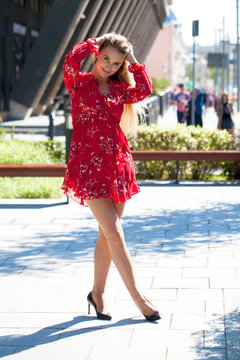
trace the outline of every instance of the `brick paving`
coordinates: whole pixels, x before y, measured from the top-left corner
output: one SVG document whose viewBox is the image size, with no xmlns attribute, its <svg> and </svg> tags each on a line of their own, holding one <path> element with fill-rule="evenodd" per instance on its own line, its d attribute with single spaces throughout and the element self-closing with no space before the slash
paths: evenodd
<svg viewBox="0 0 240 360">
<path fill-rule="evenodd" d="M 93 252 L 97 234 L 97 225 L 89 210 L 72 202 L 68 205 L 64 203 L 65 199 L 57 200 L 0 200 L 0 356 L 10 360 L 66 359 L 75 360 L 114 360 L 118 359 L 185 360 L 240 360 L 240 204 L 240 187 L 231 183 L 225 186 L 196 183 L 184 183 L 177 185 L 155 183 L 141 186 L 142 191 L 128 202 L 122 222 L 127 242 L 134 264 L 137 281 L 142 291 L 158 308 L 163 319 L 156 323 L 150 323 L 145 320 L 130 298 L 114 266 L 110 270 L 106 294 L 109 309 L 113 315 L 112 321 L 106 322 L 96 319 L 94 312 L 88 315 L 86 297 L 92 285 L 93 271 Z"/>
</svg>

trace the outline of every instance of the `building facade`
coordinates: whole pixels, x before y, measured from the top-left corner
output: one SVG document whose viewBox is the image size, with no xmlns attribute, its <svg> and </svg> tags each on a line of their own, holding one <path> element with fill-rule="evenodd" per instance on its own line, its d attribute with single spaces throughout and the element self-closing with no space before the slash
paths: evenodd
<svg viewBox="0 0 240 360">
<path fill-rule="evenodd" d="M 0 90 L 0 111 L 9 111 L 9 95 L 15 83 L 19 76 L 26 59 L 32 48 L 34 43 L 39 35 L 42 25 L 50 10 L 53 0 L 1 0 L 0 5 L 0 81 L 1 85 Z"/>
<path fill-rule="evenodd" d="M 148 72 L 151 77 L 162 78 L 168 79 L 171 86 L 173 87 L 177 84 L 184 81 L 185 71 L 185 46 L 182 39 L 180 28 L 174 15 L 170 10 L 170 14 L 163 26 L 163 28 L 158 34 L 147 56 L 145 61 Z"/>
<path fill-rule="evenodd" d="M 138 60 L 143 62 L 167 15 L 166 5 L 172 0 L 73 0 L 2 0 L 0 10 L 1 44 L 5 55 L 1 56 L 1 67 L 0 74 L 2 86 L 1 95 L 1 106 L 0 111 L 5 111 L 8 118 L 18 119 L 44 113 L 53 100 L 64 94 L 65 90 L 61 69 L 64 61 L 65 54 L 77 43 L 91 37 L 95 37 L 111 31 L 117 32 L 127 36 L 134 46 Z M 82 71 L 90 71 L 92 64 L 89 58 L 82 63 Z"/>
</svg>

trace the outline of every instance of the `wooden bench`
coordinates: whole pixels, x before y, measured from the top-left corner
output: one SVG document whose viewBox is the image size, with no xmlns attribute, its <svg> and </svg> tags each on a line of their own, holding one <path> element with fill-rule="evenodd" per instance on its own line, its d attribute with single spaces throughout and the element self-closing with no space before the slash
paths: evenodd
<svg viewBox="0 0 240 360">
<path fill-rule="evenodd" d="M 240 151 L 221 150 L 207 151 L 203 151 L 197 150 L 195 151 L 132 151 L 132 155 L 134 160 L 143 161 L 176 161 L 176 182 L 179 183 L 178 171 L 179 173 L 179 161 L 204 161 L 202 160 L 211 161 L 240 161 Z M 18 165 L 0 164 L 0 177 L 18 177 L 16 176 L 24 177 L 63 177 L 65 173 L 66 169 L 66 164 L 62 164 L 50 165 L 46 164 L 42 165 Z"/>
<path fill-rule="evenodd" d="M 41 165 L 31 164 L 26 165 L 4 164 L 0 164 L 0 176 L 3 177 L 63 177 L 65 173 L 66 169 L 66 164 L 56 164 L 52 165 L 46 164 Z"/>
<path fill-rule="evenodd" d="M 203 151 L 199 150 L 191 151 L 164 151 L 132 151 L 132 155 L 134 160 L 145 161 L 176 161 L 176 183 L 179 183 L 179 161 L 236 161 L 240 161 L 240 151 L 222 150 L 213 150 Z"/>
</svg>

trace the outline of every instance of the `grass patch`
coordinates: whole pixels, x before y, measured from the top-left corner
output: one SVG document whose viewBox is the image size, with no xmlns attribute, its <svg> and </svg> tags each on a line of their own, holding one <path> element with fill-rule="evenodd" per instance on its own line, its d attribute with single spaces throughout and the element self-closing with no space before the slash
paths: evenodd
<svg viewBox="0 0 240 360">
<path fill-rule="evenodd" d="M 3 164 L 52 164 L 65 163 L 65 144 L 55 141 L 29 142 L 12 139 L 13 140 L 0 140 L 0 163 Z"/>
<path fill-rule="evenodd" d="M 65 163 L 65 144 L 61 142 L 53 141 L 30 142 L 17 140 L 13 138 L 9 140 L 4 139 L 4 132 L 0 138 L 0 163 L 5 164 L 54 164 Z M 22 199 L 27 198 L 31 199 L 44 198 L 61 198 L 64 192 L 60 189 L 64 178 L 48 177 L 0 177 L 0 198 L 6 198 L 13 199 L 11 198 Z"/>
<path fill-rule="evenodd" d="M 47 177 L 41 178 L 25 177 L 16 177 L 12 178 L 8 177 L 0 178 L 0 198 L 11 198 L 20 199 L 27 198 L 31 199 L 44 198 L 61 198 L 63 195 L 63 191 L 61 190 L 61 186 L 64 178 L 55 178 Z"/>
</svg>

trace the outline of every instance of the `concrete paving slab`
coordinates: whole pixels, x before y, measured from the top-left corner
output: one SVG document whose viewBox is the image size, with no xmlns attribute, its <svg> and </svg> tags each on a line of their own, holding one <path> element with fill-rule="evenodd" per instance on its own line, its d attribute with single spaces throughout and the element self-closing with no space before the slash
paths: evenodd
<svg viewBox="0 0 240 360">
<path fill-rule="evenodd" d="M 157 347 L 161 348 L 165 346 L 169 348 L 186 348 L 186 349 L 194 347 L 195 345 L 199 343 L 203 344 L 203 332 L 196 333 L 198 332 L 193 333 L 193 332 L 185 329 L 180 331 L 178 330 L 162 330 L 154 329 L 152 330 L 148 330 L 147 332 L 143 330 L 135 330 L 132 337 L 130 345 L 132 347 L 149 347 L 149 348 L 158 346 Z M 177 358 L 181 359 L 180 357 Z"/>
<path fill-rule="evenodd" d="M 227 360 L 226 356 L 225 349 L 219 349 L 217 348 L 211 349 L 195 348 L 197 349 L 175 348 L 175 349 L 172 347 L 168 349 L 167 358 L 165 359 L 170 360 L 182 359 L 187 360 Z"/>
<path fill-rule="evenodd" d="M 6 356 L 5 360 L 30 360 L 37 359 L 35 360 L 50 359 L 55 358 L 59 360 L 66 360 L 66 358 L 70 359 L 87 360 L 91 351 L 91 347 L 76 346 L 72 346 L 67 348 L 65 346 L 61 346 L 57 343 L 51 343 L 49 344 L 45 344 L 34 347 L 20 346 L 16 347 L 15 354 L 8 356 Z"/>
<path fill-rule="evenodd" d="M 148 348 L 132 348 L 130 347 L 120 348 L 111 347 L 111 346 L 104 348 L 105 349 L 95 346 L 94 346 L 89 356 L 89 360 L 123 360 L 121 359 L 130 360 L 136 359 L 141 360 L 146 360 L 147 358 L 153 360 L 165 359 L 167 348 L 158 348 L 154 347 L 150 349 Z"/>
<path fill-rule="evenodd" d="M 200 360 L 219 359 L 238 360 L 240 356 L 239 335 L 240 274 L 239 255 L 239 210 L 240 186 L 199 185 L 193 183 L 186 185 L 142 185 L 140 194 L 127 203 L 123 220 L 126 238 L 133 260 L 137 281 L 142 291 L 158 308 L 164 318 L 155 325 L 146 321 L 129 296 L 115 267 L 111 265 L 106 294 L 109 308 L 114 316 L 111 322 L 98 321 L 93 311 L 88 316 L 86 297 L 92 285 L 93 271 L 93 254 L 97 233 L 97 224 L 88 210 L 71 201 L 69 205 L 64 203 L 65 199 L 55 200 L 4 200 L 0 206 L 1 231 L 0 250 L 0 356 L 14 360 L 65 358 L 85 360 L 97 359 L 144 358 L 163 360 L 189 359 Z"/>
</svg>

